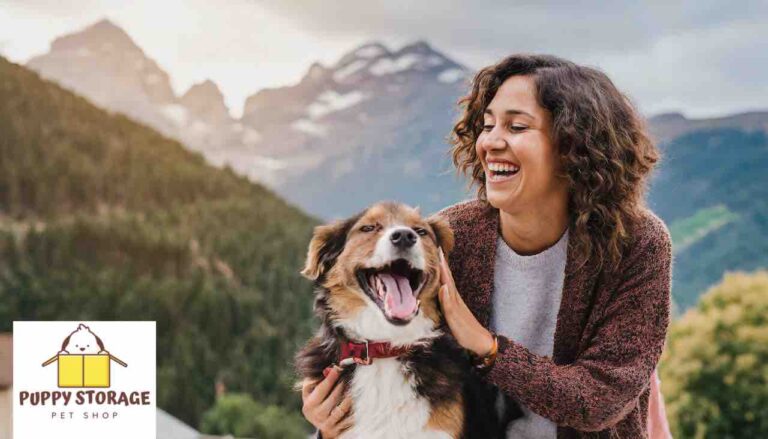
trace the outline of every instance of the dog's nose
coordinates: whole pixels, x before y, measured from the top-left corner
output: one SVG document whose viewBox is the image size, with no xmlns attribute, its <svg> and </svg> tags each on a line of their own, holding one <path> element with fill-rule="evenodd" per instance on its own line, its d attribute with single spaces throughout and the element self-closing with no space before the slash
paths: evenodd
<svg viewBox="0 0 768 439">
<path fill-rule="evenodd" d="M 84 351 L 85 349 L 86 348 L 83 347 L 79 348 L 81 351 Z"/>
<path fill-rule="evenodd" d="M 413 246 L 416 242 L 418 238 L 415 232 L 410 229 L 404 229 L 395 230 L 390 236 L 390 240 L 395 247 L 405 250 Z"/>
</svg>

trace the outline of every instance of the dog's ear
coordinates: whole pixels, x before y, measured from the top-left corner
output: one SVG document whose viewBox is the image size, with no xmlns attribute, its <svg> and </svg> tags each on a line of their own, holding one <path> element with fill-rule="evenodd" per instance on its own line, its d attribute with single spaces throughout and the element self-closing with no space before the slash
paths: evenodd
<svg viewBox="0 0 768 439">
<path fill-rule="evenodd" d="M 355 223 L 359 217 L 357 216 L 347 220 L 339 221 L 327 225 L 315 226 L 313 237 L 310 242 L 305 266 L 301 273 L 305 277 L 312 280 L 315 280 L 332 268 L 337 258 L 343 250 L 346 242 L 346 238 L 350 229 Z"/>
<path fill-rule="evenodd" d="M 65 351 L 67 346 L 68 345 L 72 334 L 69 334 L 64 340 L 62 344 L 61 351 Z"/>
<path fill-rule="evenodd" d="M 101 339 L 97 335 L 93 334 L 99 347 L 100 351 L 104 351 L 104 345 Z"/>
<path fill-rule="evenodd" d="M 454 244 L 454 234 L 447 219 L 439 215 L 433 215 L 426 220 L 434 232 L 437 239 L 437 245 L 442 248 L 445 255 L 447 256 L 453 248 Z"/>
</svg>

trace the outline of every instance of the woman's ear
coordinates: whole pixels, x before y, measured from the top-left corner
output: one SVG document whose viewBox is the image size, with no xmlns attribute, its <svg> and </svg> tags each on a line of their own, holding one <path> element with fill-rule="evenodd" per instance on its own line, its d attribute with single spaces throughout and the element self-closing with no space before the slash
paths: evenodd
<svg viewBox="0 0 768 439">
<path fill-rule="evenodd" d="M 437 215 L 433 215 L 426 220 L 434 232 L 437 239 L 437 244 L 443 251 L 446 256 L 452 251 L 454 244 L 454 234 L 449 224 L 448 220 L 441 216 Z"/>
<path fill-rule="evenodd" d="M 305 266 L 301 273 L 305 277 L 312 280 L 316 280 L 329 271 L 333 266 L 336 260 L 343 250 L 346 242 L 347 234 L 359 217 L 355 217 L 343 221 L 339 221 L 326 225 L 316 226 L 309 247 Z"/>
</svg>

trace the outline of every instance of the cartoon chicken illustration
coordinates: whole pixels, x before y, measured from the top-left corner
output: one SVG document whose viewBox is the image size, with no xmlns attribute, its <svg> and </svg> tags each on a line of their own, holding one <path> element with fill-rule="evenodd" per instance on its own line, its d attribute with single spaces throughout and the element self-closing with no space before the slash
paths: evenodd
<svg viewBox="0 0 768 439">
<path fill-rule="evenodd" d="M 94 334 L 88 326 L 80 323 L 78 327 L 64 339 L 60 351 L 42 364 L 43 368 L 58 361 L 58 387 L 63 388 L 75 387 L 96 388 L 110 387 L 110 360 L 114 361 L 125 368 L 127 364 L 107 351 L 101 338 Z"/>
</svg>

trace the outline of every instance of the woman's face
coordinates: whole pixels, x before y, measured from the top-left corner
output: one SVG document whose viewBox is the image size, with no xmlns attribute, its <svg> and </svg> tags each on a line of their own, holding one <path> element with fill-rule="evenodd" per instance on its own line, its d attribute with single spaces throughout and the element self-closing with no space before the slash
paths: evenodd
<svg viewBox="0 0 768 439">
<path fill-rule="evenodd" d="M 550 113 L 538 104 L 534 79 L 529 76 L 512 76 L 501 85 L 484 113 L 484 127 L 476 142 L 476 151 L 484 169 L 487 198 L 491 205 L 508 213 L 513 213 L 533 207 L 549 205 L 567 200 L 567 181 L 559 176 L 561 167 L 557 149 L 551 138 L 552 117 Z"/>
</svg>

